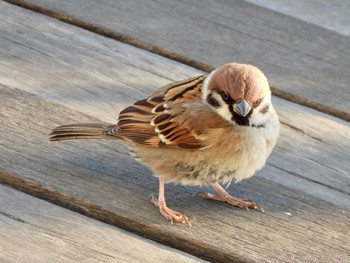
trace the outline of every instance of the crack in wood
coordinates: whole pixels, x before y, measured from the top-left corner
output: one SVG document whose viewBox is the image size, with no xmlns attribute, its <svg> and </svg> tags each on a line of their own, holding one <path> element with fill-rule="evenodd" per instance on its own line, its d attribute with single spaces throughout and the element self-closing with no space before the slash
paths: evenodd
<svg viewBox="0 0 350 263">
<path fill-rule="evenodd" d="M 7 213 L 0 211 L 0 215 L 4 216 L 13 220 L 17 221 L 21 223 L 27 223 L 27 222 L 21 219 Z"/>
<path fill-rule="evenodd" d="M 321 139 L 321 138 L 313 136 L 310 135 L 303 130 L 293 125 L 292 125 L 287 122 L 283 121 L 280 120 L 280 123 L 303 135 L 307 136 L 320 142 L 324 143 L 326 142 Z"/>
</svg>

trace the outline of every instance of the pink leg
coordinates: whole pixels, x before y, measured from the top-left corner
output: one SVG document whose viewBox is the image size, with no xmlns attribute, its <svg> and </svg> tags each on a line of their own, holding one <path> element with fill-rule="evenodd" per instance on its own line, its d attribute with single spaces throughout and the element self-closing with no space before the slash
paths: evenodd
<svg viewBox="0 0 350 263">
<path fill-rule="evenodd" d="M 156 197 L 152 197 L 151 202 L 158 207 L 161 213 L 167 220 L 171 221 L 171 223 L 182 223 L 187 224 L 190 226 L 192 225 L 186 215 L 183 214 L 173 210 L 167 207 L 165 200 L 164 191 L 164 179 L 163 177 L 159 177 L 159 198 L 157 199 Z"/>
<path fill-rule="evenodd" d="M 203 198 L 218 201 L 225 202 L 232 205 L 236 207 L 249 209 L 260 210 L 264 212 L 263 208 L 259 205 L 250 200 L 236 198 L 227 193 L 218 183 L 216 183 L 211 185 L 215 190 L 215 191 L 219 194 L 215 195 L 209 193 L 201 192 L 196 192 L 194 195 L 200 194 Z"/>
</svg>

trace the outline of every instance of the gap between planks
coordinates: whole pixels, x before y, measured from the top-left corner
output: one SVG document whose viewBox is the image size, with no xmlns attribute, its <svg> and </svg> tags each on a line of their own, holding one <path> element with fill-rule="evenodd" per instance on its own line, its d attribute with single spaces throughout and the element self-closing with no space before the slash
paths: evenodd
<svg viewBox="0 0 350 263">
<path fill-rule="evenodd" d="M 138 48 L 146 50 L 153 53 L 173 60 L 204 71 L 209 72 L 215 69 L 212 65 L 206 64 L 179 54 L 168 49 L 156 46 L 134 38 L 108 29 L 103 27 L 94 25 L 76 18 L 62 14 L 40 6 L 21 0 L 4 0 L 4 1 L 35 12 L 54 18 L 61 21 L 84 29 L 97 34 L 122 42 Z M 282 90 L 275 87 L 271 87 L 272 94 L 283 99 L 308 107 L 344 120 L 350 122 L 350 113 L 340 110 L 331 107 L 303 97 Z"/>
<path fill-rule="evenodd" d="M 137 221 L 129 217 L 123 216 L 112 212 L 107 209 L 89 201 L 76 198 L 70 195 L 61 193 L 51 188 L 27 179 L 1 171 L 0 172 L 0 183 L 11 187 L 15 189 L 30 195 L 47 201 L 51 203 L 71 210 L 78 213 L 100 221 L 126 230 L 168 246 L 175 248 L 211 262 L 252 262 L 249 260 L 241 256 L 237 256 L 226 254 L 213 248 L 209 243 L 201 242 L 197 240 L 172 236 L 171 233 L 167 232 L 148 224 L 142 223 L 142 221 Z"/>
</svg>

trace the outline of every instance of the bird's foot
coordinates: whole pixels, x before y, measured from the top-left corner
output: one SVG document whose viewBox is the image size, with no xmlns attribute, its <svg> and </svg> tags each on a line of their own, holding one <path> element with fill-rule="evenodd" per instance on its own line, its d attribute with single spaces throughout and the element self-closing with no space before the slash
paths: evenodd
<svg viewBox="0 0 350 263">
<path fill-rule="evenodd" d="M 198 191 L 200 192 L 195 192 L 193 196 L 198 195 L 202 196 L 205 199 L 213 200 L 227 203 L 236 207 L 241 208 L 246 208 L 248 211 L 249 209 L 258 210 L 264 212 L 263 208 L 261 206 L 250 200 L 236 198 L 226 193 L 227 194 L 220 194 L 214 195 L 209 193 Z"/>
<path fill-rule="evenodd" d="M 180 223 L 187 224 L 190 226 L 192 226 L 189 220 L 186 215 L 173 210 L 167 207 L 165 202 L 163 201 L 164 202 L 159 201 L 156 197 L 152 197 L 151 202 L 156 206 L 159 208 L 160 212 L 165 218 L 171 222 L 171 224 L 176 223 Z"/>
</svg>

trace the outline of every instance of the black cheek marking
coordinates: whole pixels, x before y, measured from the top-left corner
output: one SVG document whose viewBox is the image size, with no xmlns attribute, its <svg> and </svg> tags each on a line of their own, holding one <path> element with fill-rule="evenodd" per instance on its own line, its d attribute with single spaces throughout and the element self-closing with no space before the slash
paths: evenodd
<svg viewBox="0 0 350 263">
<path fill-rule="evenodd" d="M 268 112 L 270 105 L 267 105 L 263 107 L 260 111 L 260 113 L 264 114 Z"/>
<path fill-rule="evenodd" d="M 207 97 L 206 101 L 209 103 L 207 104 L 209 104 L 215 108 L 217 108 L 221 106 L 221 105 L 213 96 L 211 92 Z"/>
</svg>

